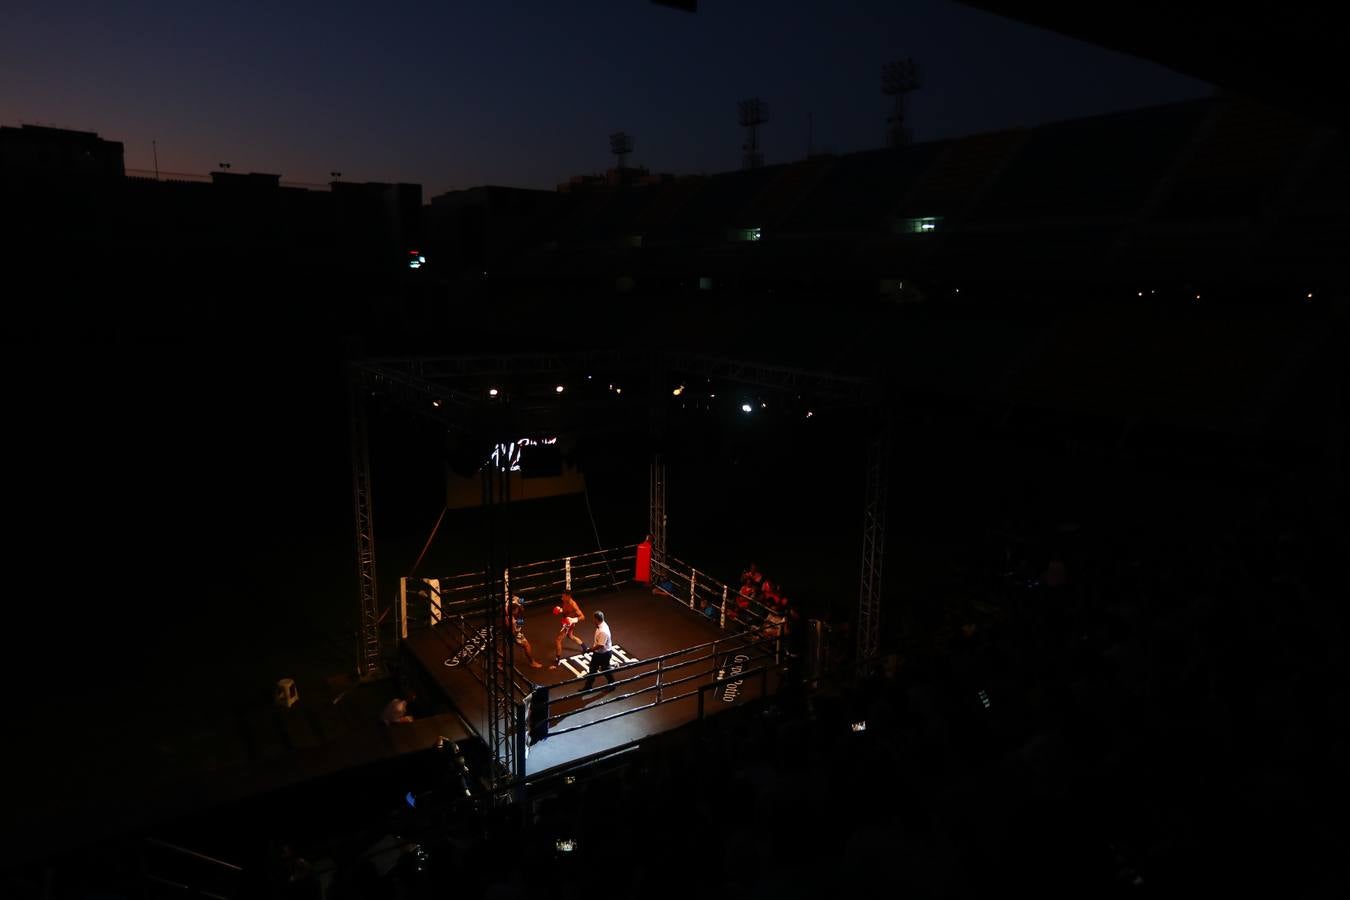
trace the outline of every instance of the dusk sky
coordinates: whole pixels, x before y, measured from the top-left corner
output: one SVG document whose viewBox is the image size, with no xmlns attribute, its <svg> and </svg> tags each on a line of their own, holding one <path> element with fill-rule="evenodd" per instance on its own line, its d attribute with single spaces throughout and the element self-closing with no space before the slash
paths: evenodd
<svg viewBox="0 0 1350 900">
<path fill-rule="evenodd" d="M 758 95 L 769 103 L 774 117 L 761 133 L 767 163 L 800 159 L 806 152 L 808 114 L 814 114 L 815 148 L 847 152 L 881 145 L 887 104 L 879 90 L 879 68 L 890 59 L 912 55 L 924 68 L 924 87 L 912 100 L 911 125 L 918 140 L 926 140 L 1209 95 L 1211 86 L 1156 66 L 943 0 L 704 0 L 694 15 L 639 0 L 590 0 L 586 2 L 292 3 L 56 3 L 8 0 L 0 8 L 0 124 L 40 123 L 91 131 L 125 143 L 128 168 L 150 169 L 155 138 L 162 171 L 204 173 L 227 161 L 235 171 L 279 172 L 286 180 L 323 183 L 337 169 L 348 179 L 419 182 L 430 194 L 487 183 L 549 188 L 573 174 L 602 171 L 609 163 L 607 135 L 621 129 L 636 137 L 632 163 L 683 174 L 737 168 L 741 137 L 735 118 L 737 100 Z"/>
</svg>

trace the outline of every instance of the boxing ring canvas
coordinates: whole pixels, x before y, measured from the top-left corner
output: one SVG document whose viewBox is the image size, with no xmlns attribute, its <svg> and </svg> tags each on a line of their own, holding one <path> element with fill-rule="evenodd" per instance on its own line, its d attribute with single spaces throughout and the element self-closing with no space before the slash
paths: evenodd
<svg viewBox="0 0 1350 900">
<path fill-rule="evenodd" d="M 514 680 L 531 733 L 523 771 L 527 778 L 618 748 L 778 690 L 777 637 L 766 637 L 755 610 L 739 609 L 728 623 L 722 601 L 722 586 L 694 572 L 668 571 L 656 578 L 666 589 L 615 577 L 603 586 L 579 578 L 573 589 L 587 620 L 576 627 L 576 634 L 589 646 L 594 631 L 593 612 L 603 611 L 613 634 L 616 688 L 606 692 L 606 678 L 598 676 L 593 690 L 577 695 L 589 666 L 589 654 L 573 642 L 564 640 L 561 665 L 551 667 L 560 620 L 552 611 L 561 589 L 524 595 L 527 602 L 523 632 L 542 668 L 531 668 L 520 645 L 516 645 Z M 487 734 L 489 709 L 481 669 L 487 658 L 481 636 L 485 632 L 486 614 L 466 606 L 455 612 L 452 578 L 435 582 L 445 588 L 441 608 L 425 618 L 426 626 L 408 629 L 403 648 L 480 736 Z M 632 576 L 631 567 L 614 575 Z"/>
</svg>

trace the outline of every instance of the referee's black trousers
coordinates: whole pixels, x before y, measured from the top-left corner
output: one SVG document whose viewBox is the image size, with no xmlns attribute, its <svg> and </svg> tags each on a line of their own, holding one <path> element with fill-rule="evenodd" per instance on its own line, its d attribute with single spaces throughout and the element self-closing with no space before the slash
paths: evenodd
<svg viewBox="0 0 1350 900">
<path fill-rule="evenodd" d="M 591 689 L 597 674 L 603 673 L 609 684 L 613 684 L 615 678 L 610 670 L 613 650 L 603 650 L 592 653 L 588 675 L 584 687 L 585 691 Z"/>
</svg>

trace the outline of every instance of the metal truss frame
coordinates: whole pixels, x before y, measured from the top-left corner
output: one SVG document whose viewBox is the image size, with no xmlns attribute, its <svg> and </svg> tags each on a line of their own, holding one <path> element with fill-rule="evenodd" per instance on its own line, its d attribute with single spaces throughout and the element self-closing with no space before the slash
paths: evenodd
<svg viewBox="0 0 1350 900">
<path fill-rule="evenodd" d="M 482 398 L 455 386 L 455 382 L 468 378 L 584 374 L 596 372 L 630 371 L 636 375 L 653 372 L 720 379 L 760 388 L 812 394 L 823 400 L 858 407 L 871 403 L 876 381 L 870 376 L 776 365 L 724 357 L 661 350 L 625 350 L 597 352 L 384 358 L 365 360 L 353 364 L 376 383 L 410 392 L 423 400 L 442 400 L 446 407 L 470 408 L 480 403 Z"/>
<path fill-rule="evenodd" d="M 487 613 L 487 645 L 476 661 L 483 664 L 482 679 L 486 689 L 487 729 L 486 741 L 495 764 L 489 776 L 494 790 L 509 786 L 525 775 L 524 744 L 524 721 L 514 697 L 512 674 L 515 670 L 515 641 L 508 621 L 510 606 L 510 578 L 509 541 L 504 539 L 508 531 L 499 521 L 509 514 L 510 481 L 507 473 L 499 466 L 484 466 L 481 476 L 483 508 L 488 520 L 483 603 Z"/>
<path fill-rule="evenodd" d="M 354 378 L 349 381 L 350 433 L 353 480 L 357 577 L 359 598 L 356 654 L 358 675 L 363 678 L 374 677 L 383 671 L 383 650 L 381 636 L 381 614 L 379 602 L 369 445 L 369 426 L 364 393 Z"/>
<path fill-rule="evenodd" d="M 666 486 L 667 470 L 664 462 L 659 454 L 654 454 L 650 464 L 649 497 L 649 533 L 651 540 L 653 562 L 663 564 L 667 562 L 667 525 Z"/>
<path fill-rule="evenodd" d="M 663 363 L 667 371 L 707 377 L 763 388 L 799 392 L 809 392 L 821 398 L 851 405 L 867 405 L 871 400 L 875 381 L 871 377 L 766 364 L 735 359 L 683 353 L 665 353 Z"/>
<path fill-rule="evenodd" d="M 866 456 L 862 552 L 859 581 L 856 662 L 859 674 L 867 674 L 875 664 L 880 651 L 881 600 L 887 509 L 888 444 L 884 427 L 868 445 Z"/>
</svg>

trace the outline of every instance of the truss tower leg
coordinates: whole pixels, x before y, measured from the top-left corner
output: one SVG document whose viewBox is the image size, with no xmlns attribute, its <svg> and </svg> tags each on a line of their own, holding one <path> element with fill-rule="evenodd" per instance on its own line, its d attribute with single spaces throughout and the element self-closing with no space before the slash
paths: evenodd
<svg viewBox="0 0 1350 900">
<path fill-rule="evenodd" d="M 875 665 L 880 649 L 880 615 L 886 522 L 887 486 L 887 443 L 884 432 L 872 440 L 867 448 L 862 552 L 857 623 L 857 662 L 859 673 L 864 674 Z"/>
<path fill-rule="evenodd" d="M 649 533 L 651 537 L 653 561 L 666 564 L 667 542 L 666 482 L 667 476 L 666 466 L 660 455 L 656 454 L 652 459 L 650 467 L 649 494 Z"/>
<path fill-rule="evenodd" d="M 374 677 L 382 672 L 383 667 L 375 544 L 369 446 L 369 429 L 364 390 L 357 373 L 354 369 L 349 376 L 350 431 L 352 460 L 357 572 L 359 599 L 356 654 L 358 675 L 363 678 Z"/>
</svg>

